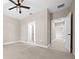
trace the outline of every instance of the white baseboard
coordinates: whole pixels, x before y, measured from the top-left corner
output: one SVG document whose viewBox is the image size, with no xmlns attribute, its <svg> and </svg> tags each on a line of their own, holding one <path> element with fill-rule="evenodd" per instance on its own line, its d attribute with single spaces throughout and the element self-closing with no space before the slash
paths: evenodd
<svg viewBox="0 0 79 59">
<path fill-rule="evenodd" d="M 48 48 L 51 47 L 51 43 L 49 43 L 48 46 Z"/>
<path fill-rule="evenodd" d="M 22 41 L 11 41 L 13 42 L 8 42 L 2 44 L 4 45 L 8 45 L 20 42 Z"/>
<path fill-rule="evenodd" d="M 34 43 L 36 44 L 32 43 L 23 41 L 20 42 L 22 42 L 30 45 L 37 46 L 45 48 L 48 48 L 48 46 L 38 44 Z"/>
<path fill-rule="evenodd" d="M 38 44 L 34 44 L 29 42 L 24 42 L 26 41 L 18 40 L 20 41 L 15 41 L 3 43 L 3 45 L 8 45 L 20 42 L 30 45 L 37 46 L 45 48 L 48 48 L 48 46 Z"/>
<path fill-rule="evenodd" d="M 37 46 L 45 48 L 48 48 L 48 46 L 37 44 L 34 45 Z"/>
</svg>

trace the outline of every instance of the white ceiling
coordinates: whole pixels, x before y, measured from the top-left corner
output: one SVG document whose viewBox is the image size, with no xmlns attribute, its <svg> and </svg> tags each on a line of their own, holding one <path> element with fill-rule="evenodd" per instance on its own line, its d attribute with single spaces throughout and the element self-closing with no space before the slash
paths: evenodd
<svg viewBox="0 0 79 59">
<path fill-rule="evenodd" d="M 8 0 L 3 0 L 3 4 L 5 4 L 3 6 L 4 10 L 3 8 L 4 14 L 5 15 L 9 15 L 7 16 L 13 17 L 17 19 L 22 19 L 27 16 L 30 14 L 28 13 L 35 13 L 42 10 L 43 9 L 47 8 L 52 12 L 59 11 L 70 6 L 72 1 L 73 0 L 24 0 L 23 5 L 28 6 L 32 7 L 31 8 L 30 10 L 26 9 L 22 9 L 22 14 L 19 14 L 17 10 L 15 9 L 11 10 L 7 10 L 11 7 L 14 6 L 16 6 Z M 59 9 L 57 7 L 58 5 L 63 4 L 64 2 L 65 6 Z M 17 1 L 15 0 L 14 0 L 12 1 Z"/>
</svg>

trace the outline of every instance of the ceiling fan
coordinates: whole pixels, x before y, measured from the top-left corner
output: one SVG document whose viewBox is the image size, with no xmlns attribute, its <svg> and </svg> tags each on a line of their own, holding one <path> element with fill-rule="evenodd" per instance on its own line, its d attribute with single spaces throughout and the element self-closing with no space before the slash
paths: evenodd
<svg viewBox="0 0 79 59">
<path fill-rule="evenodd" d="M 22 4 L 24 0 L 17 0 L 17 3 L 12 0 L 8 0 L 11 2 L 14 4 L 15 4 L 15 6 L 8 9 L 11 10 L 15 8 L 18 8 L 19 10 L 20 15 L 21 13 L 21 8 L 31 9 L 29 8 L 31 7 L 21 5 L 21 2 Z"/>
</svg>

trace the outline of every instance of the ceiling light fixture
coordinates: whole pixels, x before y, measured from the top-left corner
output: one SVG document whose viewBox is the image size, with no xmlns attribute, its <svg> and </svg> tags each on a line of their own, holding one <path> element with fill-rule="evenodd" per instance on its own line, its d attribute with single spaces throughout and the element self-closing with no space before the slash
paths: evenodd
<svg viewBox="0 0 79 59">
<path fill-rule="evenodd" d="M 24 6 L 20 3 L 23 3 L 24 0 L 17 0 L 17 3 L 16 3 L 12 0 L 8 0 L 11 2 L 14 4 L 15 4 L 15 6 L 8 9 L 11 10 L 15 8 L 17 8 L 18 9 L 20 14 L 21 14 L 21 8 L 31 9 L 29 8 L 31 7 L 25 6 Z"/>
</svg>

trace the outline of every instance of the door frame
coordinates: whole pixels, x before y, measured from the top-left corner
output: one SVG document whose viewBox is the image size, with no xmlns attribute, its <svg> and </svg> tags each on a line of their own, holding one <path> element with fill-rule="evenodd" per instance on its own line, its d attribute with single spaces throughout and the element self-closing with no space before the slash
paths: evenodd
<svg viewBox="0 0 79 59">
<path fill-rule="evenodd" d="M 71 20 L 71 32 L 70 39 L 71 37 L 70 42 L 70 53 L 73 53 L 73 16 L 72 12 L 70 12 L 68 14 L 70 13 L 71 15 L 70 14 Z"/>
<path fill-rule="evenodd" d="M 28 23 L 28 42 L 32 44 L 36 44 L 36 31 L 35 33 L 36 30 L 35 21 L 31 21 L 33 22 Z M 29 25 L 33 25 L 34 27 L 34 42 L 29 42 Z"/>
<path fill-rule="evenodd" d="M 68 12 L 71 13 L 71 36 L 70 47 L 70 53 L 73 53 L 73 14 L 74 13 Z M 50 23 L 51 23 L 51 25 L 52 27 L 53 18 Z M 51 42 L 52 45 L 52 39 L 50 40 Z M 58 18 L 56 19 L 61 19 L 59 18 Z M 52 32 L 52 30 L 49 31 Z M 63 18 L 62 16 L 61 18 Z M 51 29 L 51 27 L 49 28 Z M 52 37 L 52 36 L 51 35 L 51 37 Z"/>
<path fill-rule="evenodd" d="M 71 12 L 71 42 L 70 53 L 73 53 L 73 14 Z"/>
<path fill-rule="evenodd" d="M 60 17 L 62 18 L 52 19 L 51 21 L 51 25 L 50 29 L 52 29 L 52 22 L 54 25 L 54 27 L 57 20 L 62 20 L 57 22 L 60 22 L 65 21 L 61 19 L 66 17 Z M 52 45 L 52 36 L 51 37 L 51 41 L 50 39 Z M 50 30 L 51 34 L 52 35 L 52 30 Z M 55 37 L 54 36 L 54 38 L 55 38 Z"/>
</svg>

